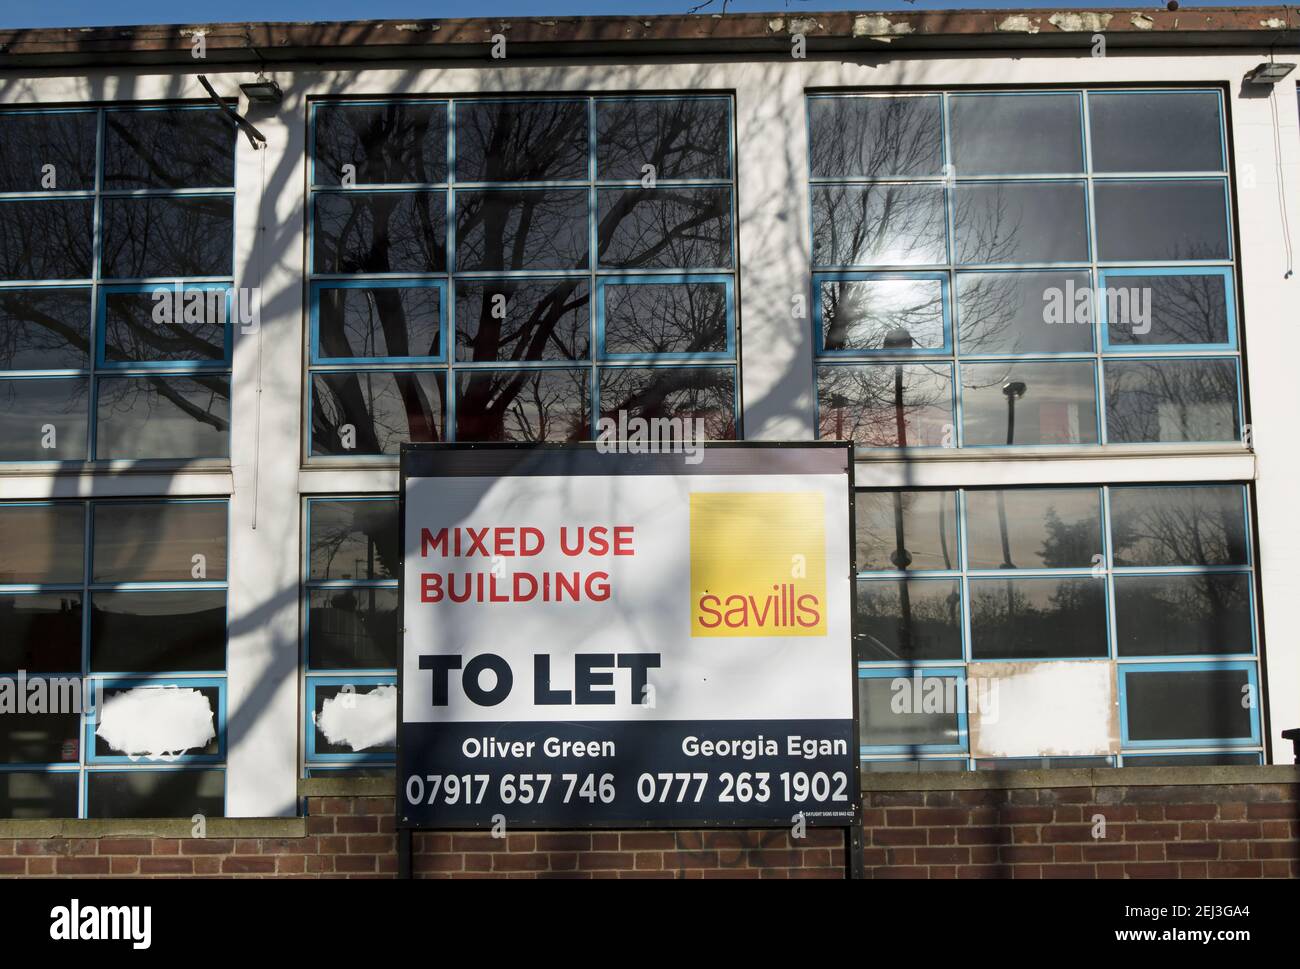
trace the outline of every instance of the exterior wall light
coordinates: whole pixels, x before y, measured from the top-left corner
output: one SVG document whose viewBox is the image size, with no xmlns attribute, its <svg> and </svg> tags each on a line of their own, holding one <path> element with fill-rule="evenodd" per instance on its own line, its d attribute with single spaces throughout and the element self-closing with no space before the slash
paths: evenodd
<svg viewBox="0 0 1300 969">
<path fill-rule="evenodd" d="M 241 90 L 251 103 L 272 104 L 279 103 L 283 96 L 281 88 L 274 80 L 269 80 L 260 76 L 254 82 L 240 84 Z"/>
<path fill-rule="evenodd" d="M 1262 63 L 1247 73 L 1244 79 L 1247 83 L 1258 84 L 1275 84 L 1290 74 L 1296 67 L 1296 63 L 1285 63 L 1270 62 Z"/>
</svg>

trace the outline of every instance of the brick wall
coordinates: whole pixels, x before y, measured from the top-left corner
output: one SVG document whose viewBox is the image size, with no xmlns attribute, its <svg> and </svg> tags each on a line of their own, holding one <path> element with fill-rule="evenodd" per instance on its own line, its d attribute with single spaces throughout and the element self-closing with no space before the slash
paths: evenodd
<svg viewBox="0 0 1300 969">
<path fill-rule="evenodd" d="M 1016 771 L 998 774 L 866 774 L 863 779 L 865 873 L 867 877 L 978 878 L 1300 877 L 1300 769 L 1285 767 Z M 0 877 L 16 876 L 396 877 L 397 861 L 391 782 L 373 779 L 304 781 L 305 818 L 211 819 L 204 838 L 194 837 L 190 821 L 0 821 Z M 519 832 L 497 839 L 486 833 L 415 833 L 413 870 L 418 877 L 605 878 L 838 878 L 844 875 L 844 837 L 839 830 L 808 829 L 807 838 L 794 840 L 786 830 L 718 830 L 699 831 Z M 1105 818 L 1104 837 L 1094 837 L 1097 814 Z"/>
<path fill-rule="evenodd" d="M 1300 780 L 1294 767 L 1241 768 L 1127 768 L 1122 770 L 1040 771 L 993 774 L 864 776 L 864 856 L 867 878 L 1300 878 Z"/>
</svg>

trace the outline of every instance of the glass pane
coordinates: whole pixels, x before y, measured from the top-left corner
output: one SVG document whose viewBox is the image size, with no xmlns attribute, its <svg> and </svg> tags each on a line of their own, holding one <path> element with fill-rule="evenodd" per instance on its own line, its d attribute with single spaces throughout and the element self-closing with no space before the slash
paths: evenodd
<svg viewBox="0 0 1300 969">
<path fill-rule="evenodd" d="M 1250 580 L 1247 574 L 1211 573 L 1199 575 L 1116 575 L 1115 582 L 1117 645 L 1120 656 L 1251 653 L 1253 649 Z"/>
<path fill-rule="evenodd" d="M 961 366 L 964 444 L 968 446 L 983 445 L 1035 445 L 1094 444 L 1098 441 L 1094 366 L 1090 361 L 1066 362 L 1028 362 L 1006 361 L 986 364 L 965 364 Z"/>
<path fill-rule="evenodd" d="M 337 686 L 331 683 L 318 685 L 314 691 L 315 699 L 313 714 L 313 721 L 316 725 L 315 730 L 315 753 L 320 754 L 352 754 L 363 750 L 368 754 L 395 753 L 395 721 L 393 725 L 394 731 L 387 742 L 380 740 L 368 746 L 356 747 L 349 743 L 331 743 L 319 725 L 322 712 L 326 702 L 335 701 L 345 689 L 356 694 L 357 699 L 365 702 L 363 698 L 376 694 L 382 695 L 395 693 L 395 687 L 390 684 L 375 686 L 366 684 L 360 685 L 347 684 L 345 680 L 340 680 Z"/>
<path fill-rule="evenodd" d="M 877 580 L 858 580 L 857 585 L 854 639 L 857 659 L 861 661 L 960 659 L 962 654 L 962 615 L 959 579 L 906 579 L 899 581 Z"/>
<path fill-rule="evenodd" d="M 815 97 L 808 100 L 811 171 L 814 178 L 932 176 L 942 173 L 942 108 L 939 96 L 914 97 Z"/>
<path fill-rule="evenodd" d="M 583 279 L 565 279 L 456 281 L 456 360 L 478 362 L 533 360 L 580 359 L 589 357 L 589 286 Z"/>
<path fill-rule="evenodd" d="M 39 113 L 0 113 L 0 192 L 78 191 L 94 190 L 97 128 L 96 113 L 43 112 Z"/>
<path fill-rule="evenodd" d="M 369 286 L 365 287 L 329 287 L 318 290 L 319 308 L 317 342 L 317 354 L 322 359 L 405 357 L 441 357 L 442 296 L 440 288 L 435 286 Z"/>
<path fill-rule="evenodd" d="M 499 182 L 587 180 L 589 142 L 587 105 L 585 101 L 483 101 L 461 100 L 455 104 L 456 152 L 456 179 L 461 182 Z"/>
<path fill-rule="evenodd" d="M 83 580 L 85 538 L 84 533 L 84 506 L 79 501 L 47 505 L 0 504 L 0 584 L 19 584 L 58 583 L 81 584 Z"/>
<path fill-rule="evenodd" d="M 90 668 L 93 672 L 144 673 L 210 671 L 224 670 L 226 666 L 226 592 L 221 590 L 167 590 L 163 591 L 95 592 L 91 593 Z"/>
<path fill-rule="evenodd" d="M 447 104 L 389 102 L 382 104 L 319 104 L 315 106 L 313 182 L 322 185 L 340 185 L 348 164 L 355 185 L 446 182 L 447 178 Z"/>
<path fill-rule="evenodd" d="M 866 280 L 824 280 L 820 284 L 822 349 L 827 351 L 941 349 L 946 346 L 945 307 L 942 282 L 938 279 L 877 278 Z"/>
<path fill-rule="evenodd" d="M 91 275 L 93 240 L 94 201 L 88 199 L 46 199 L 34 200 L 10 199 L 0 201 L 0 280 L 88 279 Z"/>
<path fill-rule="evenodd" d="M 730 188 L 661 188 L 654 189 L 605 189 L 598 193 L 597 251 L 601 268 L 729 269 L 733 265 L 731 195 Z"/>
<path fill-rule="evenodd" d="M 947 260 L 947 231 L 944 192 L 941 187 L 930 185 L 874 184 L 858 185 L 814 186 L 812 190 L 813 232 L 813 264 L 818 267 L 944 264 Z"/>
<path fill-rule="evenodd" d="M 36 461 L 85 460 L 87 456 L 88 382 L 87 378 L 53 378 L 49 379 L 0 379 L 0 461 Z"/>
<path fill-rule="evenodd" d="M 78 817 L 78 793 L 79 771 L 44 772 L 0 772 L 0 818 L 26 819 L 73 818 Z"/>
<path fill-rule="evenodd" d="M 208 818 L 224 816 L 225 771 L 161 770 L 133 770 L 118 772 L 95 771 L 87 773 L 87 802 L 88 816 L 94 818 L 155 818 L 174 817 L 189 818 L 198 813 Z"/>
<path fill-rule="evenodd" d="M 569 442 L 590 439 L 590 371 L 586 369 L 536 370 L 461 370 L 458 375 L 456 410 L 456 441 L 551 442 Z"/>
<path fill-rule="evenodd" d="M 1083 171 L 1081 100 L 1078 94 L 1017 94 L 952 96 L 949 100 L 953 162 L 958 177 L 972 175 L 1078 173 Z"/>
<path fill-rule="evenodd" d="M 955 446 L 951 369 L 948 365 L 909 364 L 818 368 L 817 383 L 819 423 L 819 439 L 850 440 L 867 447 Z"/>
<path fill-rule="evenodd" d="M 1231 250 L 1224 180 L 1184 180 L 1097 182 L 1094 187 L 1098 258 L 1104 261 L 1220 260 L 1229 258 Z"/>
<path fill-rule="evenodd" d="M 1099 576 L 1058 578 L 970 579 L 972 658 L 1010 660 L 1088 658 L 1103 658 L 1108 655 L 1105 595 L 1105 580 Z"/>
<path fill-rule="evenodd" d="M 1113 766 L 1111 758 L 1104 756 L 1075 756 L 1035 758 L 1031 757 L 981 759 L 976 761 L 976 771 L 983 771 L 1067 769 L 1102 768 Z"/>
<path fill-rule="evenodd" d="M 229 456 L 230 404 L 230 377 L 215 375 L 191 378 L 171 377 L 99 378 L 97 441 L 96 456 L 99 460 L 118 459 L 167 459 L 222 458 Z"/>
<path fill-rule="evenodd" d="M 456 271 L 484 271 L 546 269 L 573 269 L 586 267 L 588 248 L 588 199 L 586 190 L 520 190 L 460 191 L 456 192 Z"/>
<path fill-rule="evenodd" d="M 963 273 L 957 275 L 957 301 L 959 324 L 959 351 L 963 354 L 1089 352 L 1093 350 L 1092 302 L 1090 276 L 1088 272 L 1017 271 L 1013 272 Z"/>
<path fill-rule="evenodd" d="M 1260 755 L 1256 753 L 1219 753 L 1141 755 L 1125 753 L 1124 758 L 1124 766 L 1163 767 L 1221 766 L 1260 765 Z"/>
<path fill-rule="evenodd" d="M 1108 441 L 1112 443 L 1236 441 L 1240 439 L 1236 360 L 1221 359 L 1180 359 L 1125 361 L 1110 360 L 1105 363 L 1106 413 Z"/>
<path fill-rule="evenodd" d="M 858 491 L 855 496 L 856 559 L 858 571 L 909 569 L 913 571 L 960 568 L 957 544 L 956 491 Z"/>
<path fill-rule="evenodd" d="M 354 273 L 441 272 L 446 270 L 446 193 L 439 191 L 422 192 L 365 192 L 319 193 L 314 196 L 312 265 L 315 272 L 342 274 Z"/>
<path fill-rule="evenodd" d="M 1248 542 L 1243 491 L 1240 485 L 1209 485 L 1161 488 L 1135 487 L 1112 487 L 1110 507 L 1114 562 L 1115 566 L 1202 566 L 1243 565 L 1248 563 Z"/>
<path fill-rule="evenodd" d="M 0 369 L 26 370 L 81 369 L 89 366 L 90 294 L 89 289 L 63 289 L 33 288 L 29 289 L 0 289 Z"/>
<path fill-rule="evenodd" d="M 103 188 L 107 190 L 233 187 L 235 146 L 238 133 L 234 124 L 217 108 L 185 109 L 109 110 L 105 116 L 104 174 Z"/>
<path fill-rule="evenodd" d="M 1109 344 L 1113 345 L 1164 345 L 1227 344 L 1233 336 L 1233 322 L 1229 319 L 1227 293 L 1228 278 L 1220 273 L 1182 274 L 1154 275 L 1106 275 L 1106 316 Z"/>
<path fill-rule="evenodd" d="M 1135 741 L 1183 740 L 1251 738 L 1254 707 L 1247 707 L 1242 701 L 1249 687 L 1249 676 L 1247 670 L 1221 669 L 1199 669 L 1152 671 L 1126 671 L 1121 666 L 1121 675 L 1125 677 L 1126 708 L 1128 739 Z"/>
<path fill-rule="evenodd" d="M 403 441 L 431 442 L 443 440 L 443 417 L 445 409 L 445 375 L 441 372 L 345 372 L 313 374 L 312 379 L 312 453 L 318 455 L 397 454 Z"/>
<path fill-rule="evenodd" d="M 77 763 L 79 755 L 78 738 L 82 705 L 80 677 L 65 677 L 54 680 L 26 679 L 24 697 L 43 696 L 47 709 L 40 712 L 19 712 L 9 709 L 0 720 L 0 763 L 37 764 Z"/>
<path fill-rule="evenodd" d="M 644 283 L 624 284 L 610 280 L 602 287 L 604 348 L 605 354 L 672 354 L 727 353 L 729 339 L 727 287 L 720 282 Z"/>
<path fill-rule="evenodd" d="M 919 773 L 942 772 L 959 772 L 967 769 L 965 759 L 950 759 L 929 758 L 915 761 L 895 760 L 862 761 L 859 768 L 864 772 L 875 773 Z"/>
<path fill-rule="evenodd" d="M 100 502 L 93 505 L 94 549 L 92 567 L 92 582 L 185 581 L 195 579 L 218 581 L 226 578 L 228 508 L 224 502 L 158 502 L 136 503 Z"/>
<path fill-rule="evenodd" d="M 316 669 L 376 669 L 394 668 L 397 664 L 398 638 L 397 624 L 398 594 L 397 589 L 354 588 L 313 590 L 309 595 L 308 639 L 309 665 Z"/>
<path fill-rule="evenodd" d="M 309 579 L 388 579 L 397 577 L 399 548 L 398 507 L 396 499 L 368 499 L 364 500 L 311 501 L 309 505 L 310 537 Z"/>
<path fill-rule="evenodd" d="M 861 744 L 865 746 L 885 746 L 956 745 L 961 742 L 959 727 L 960 693 L 963 689 L 957 677 L 925 675 L 918 670 L 911 673 L 899 669 L 897 676 L 859 677 L 858 682 Z"/>
<path fill-rule="evenodd" d="M 82 599 L 79 591 L 0 595 L 0 669 L 46 672 L 79 672 L 81 667 L 81 643 Z M 0 581 L 7 581 L 0 574 Z"/>
<path fill-rule="evenodd" d="M 1219 96 L 1214 92 L 1169 92 L 1121 93 L 1090 92 L 1089 99 L 1092 163 L 1095 172 L 1221 171 L 1225 168 L 1221 141 Z"/>
<path fill-rule="evenodd" d="M 226 358 L 227 288 L 185 288 L 159 287 L 147 292 L 106 291 L 104 298 L 104 360 L 111 362 L 173 362 L 182 361 L 221 362 Z"/>
<path fill-rule="evenodd" d="M 1100 499 L 1098 489 L 1010 489 L 992 491 L 968 490 L 966 496 L 967 549 L 968 567 L 972 569 L 1020 568 L 1092 568 L 1103 556 Z"/>
<path fill-rule="evenodd" d="M 1082 182 L 991 182 L 987 183 L 961 183 L 955 191 L 957 259 L 960 263 L 973 264 L 1086 262 L 1089 257 L 1086 193 Z"/>
<path fill-rule="evenodd" d="M 733 367 L 687 368 L 611 368 L 600 370 L 599 396 L 601 419 L 617 422 L 624 420 L 682 419 L 695 421 L 692 440 L 735 440 L 736 373 Z"/>
<path fill-rule="evenodd" d="M 103 200 L 103 237 L 102 275 L 106 278 L 137 278 L 207 276 L 230 276 L 233 271 L 233 197 L 111 197 Z"/>
<path fill-rule="evenodd" d="M 596 101 L 596 128 L 597 178 L 604 180 L 640 180 L 647 176 L 644 165 L 652 165 L 655 179 L 729 179 L 731 175 L 730 154 L 730 131 L 731 101 L 723 98 L 639 98 Z"/>
</svg>

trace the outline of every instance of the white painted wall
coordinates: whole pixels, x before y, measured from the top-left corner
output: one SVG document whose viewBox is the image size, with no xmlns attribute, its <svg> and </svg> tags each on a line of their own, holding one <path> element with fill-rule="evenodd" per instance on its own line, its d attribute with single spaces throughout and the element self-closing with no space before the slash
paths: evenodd
<svg viewBox="0 0 1300 969">
<path fill-rule="evenodd" d="M 1238 180 L 1236 194 L 1254 454 L 1238 447 L 1188 449 L 1119 448 L 1009 454 L 949 452 L 907 464 L 888 454 L 860 464 L 858 481 L 876 486 L 912 484 L 1017 484 L 1159 480 L 1255 480 L 1273 760 L 1284 764 L 1292 756 L 1279 731 L 1300 724 L 1300 518 L 1294 496 L 1300 477 L 1300 450 L 1289 430 L 1300 417 L 1300 281 L 1291 273 L 1285 227 L 1300 232 L 1300 142 L 1295 84 L 1285 81 L 1269 99 L 1242 96 L 1240 79 L 1267 54 L 1125 53 L 1099 59 L 1071 54 L 931 56 L 877 50 L 878 43 L 861 55 L 800 61 L 781 58 L 621 65 L 593 60 L 574 67 L 537 61 L 401 65 L 274 72 L 286 95 L 276 111 L 254 110 L 250 117 L 271 142 L 257 153 L 241 138 L 238 157 L 236 286 L 262 286 L 262 333 L 237 339 L 234 363 L 232 459 L 229 474 L 208 467 L 147 476 L 114 469 L 62 478 L 40 468 L 0 477 L 0 498 L 67 494 L 231 494 L 228 813 L 237 817 L 294 813 L 299 741 L 298 656 L 301 494 L 396 491 L 396 468 L 305 461 L 302 429 L 305 348 L 303 304 L 306 108 L 308 96 L 575 91 L 735 91 L 737 116 L 740 307 L 744 419 L 748 437 L 767 440 L 813 437 L 813 373 L 810 323 L 793 317 L 792 296 L 809 297 L 807 156 L 804 93 L 808 88 L 1060 84 L 1227 84 Z M 0 105 L 205 97 L 191 73 L 132 68 L 71 76 L 9 71 L 0 81 Z M 221 94 L 234 94 L 252 72 L 206 71 Z"/>
</svg>

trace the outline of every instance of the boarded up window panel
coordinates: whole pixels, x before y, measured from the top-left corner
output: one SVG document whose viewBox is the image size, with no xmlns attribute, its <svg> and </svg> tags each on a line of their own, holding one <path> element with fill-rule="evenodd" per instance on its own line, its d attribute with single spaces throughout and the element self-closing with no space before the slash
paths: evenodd
<svg viewBox="0 0 1300 969">
<path fill-rule="evenodd" d="M 1043 663 L 982 663 L 971 666 L 968 696 L 972 753 L 980 758 L 1097 756 L 1119 752 L 1119 727 L 1114 676 L 1110 662 L 1051 662 Z"/>
</svg>

